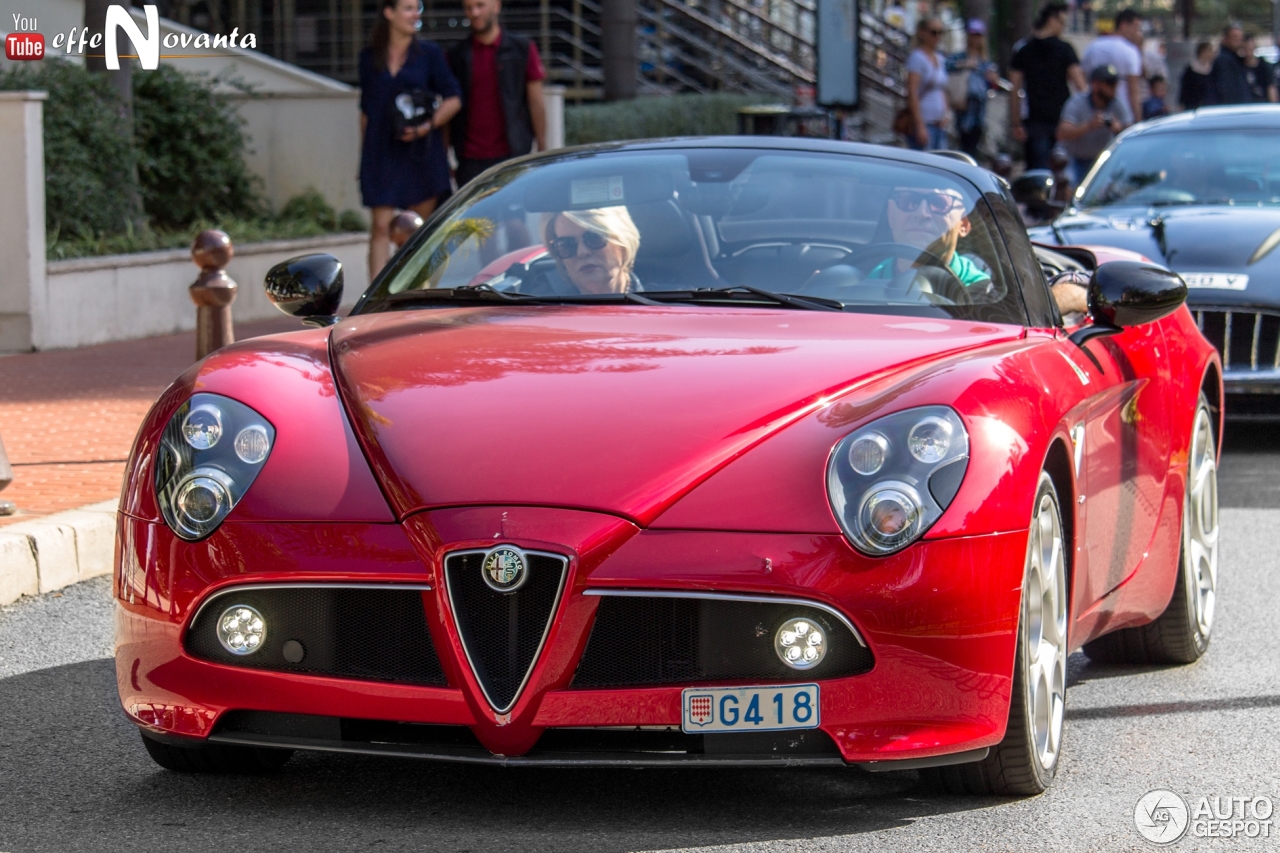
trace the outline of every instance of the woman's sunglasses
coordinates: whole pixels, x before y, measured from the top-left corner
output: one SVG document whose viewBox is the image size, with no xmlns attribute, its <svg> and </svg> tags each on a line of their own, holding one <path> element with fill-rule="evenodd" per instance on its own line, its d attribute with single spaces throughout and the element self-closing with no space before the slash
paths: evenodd
<svg viewBox="0 0 1280 853">
<path fill-rule="evenodd" d="M 549 243 L 550 252 L 558 259 L 565 260 L 575 257 L 578 253 L 579 241 L 590 251 L 598 251 L 604 248 L 608 242 L 605 236 L 597 232 L 588 230 L 584 232 L 581 238 L 568 236 L 551 239 Z"/>
<path fill-rule="evenodd" d="M 948 194 L 933 192 L 923 192 L 904 190 L 900 190 L 892 193 L 890 197 L 896 207 L 900 210 L 908 213 L 915 212 L 922 203 L 926 203 L 931 213 L 940 216 L 947 214 L 956 207 L 963 204 L 960 200 Z"/>
</svg>

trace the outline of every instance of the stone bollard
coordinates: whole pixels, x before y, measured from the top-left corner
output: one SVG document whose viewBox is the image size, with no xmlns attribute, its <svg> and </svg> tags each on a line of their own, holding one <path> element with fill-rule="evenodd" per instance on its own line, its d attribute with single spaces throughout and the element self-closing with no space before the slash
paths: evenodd
<svg viewBox="0 0 1280 853">
<path fill-rule="evenodd" d="M 390 225 L 390 238 L 398 251 L 415 232 L 422 227 L 424 220 L 415 212 L 411 210 L 405 210 L 395 216 Z"/>
<path fill-rule="evenodd" d="M 234 335 L 231 306 L 236 297 L 237 285 L 224 271 L 234 255 L 234 247 L 228 235 L 220 230 L 205 230 L 196 237 L 191 252 L 193 261 L 201 270 L 199 277 L 189 288 L 190 296 L 197 307 L 196 330 L 196 359 L 200 360 L 210 353 L 234 341 Z"/>
<path fill-rule="evenodd" d="M 15 478 L 5 450 L 2 439 L 0 439 L 0 491 L 6 488 Z M 0 500 L 0 516 L 6 516 L 13 515 L 16 511 L 16 505 L 9 501 Z"/>
</svg>

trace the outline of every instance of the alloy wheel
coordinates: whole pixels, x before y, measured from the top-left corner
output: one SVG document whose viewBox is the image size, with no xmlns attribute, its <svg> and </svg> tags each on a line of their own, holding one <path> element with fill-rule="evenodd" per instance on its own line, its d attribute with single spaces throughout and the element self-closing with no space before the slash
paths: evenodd
<svg viewBox="0 0 1280 853">
<path fill-rule="evenodd" d="M 1184 555 L 1194 619 L 1201 635 L 1207 640 L 1211 632 L 1215 609 L 1219 536 L 1216 453 L 1209 411 L 1202 405 L 1197 412 L 1191 443 L 1188 476 L 1188 495 L 1184 525 Z"/>
<path fill-rule="evenodd" d="M 1031 526 L 1028 559 L 1025 623 L 1027 627 L 1026 679 L 1033 745 L 1040 764 L 1047 770 L 1054 766 L 1061 743 L 1064 710 L 1067 640 L 1067 601 L 1064 544 L 1057 504 L 1052 494 L 1041 494 Z"/>
</svg>

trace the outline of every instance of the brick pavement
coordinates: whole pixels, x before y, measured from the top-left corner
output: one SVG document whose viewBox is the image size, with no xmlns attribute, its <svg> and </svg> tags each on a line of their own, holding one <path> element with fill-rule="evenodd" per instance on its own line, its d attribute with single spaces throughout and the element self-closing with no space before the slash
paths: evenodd
<svg viewBox="0 0 1280 853">
<path fill-rule="evenodd" d="M 126 459 L 138 427 L 147 410 L 169 383 L 193 363 L 194 332 L 67 350 L 0 356 L 0 433 L 14 471 L 14 481 L 0 496 L 17 504 L 19 513 L 0 520 L 0 526 L 118 497 Z M 238 338 L 301 329 L 299 321 L 284 317 L 238 325 Z"/>
</svg>

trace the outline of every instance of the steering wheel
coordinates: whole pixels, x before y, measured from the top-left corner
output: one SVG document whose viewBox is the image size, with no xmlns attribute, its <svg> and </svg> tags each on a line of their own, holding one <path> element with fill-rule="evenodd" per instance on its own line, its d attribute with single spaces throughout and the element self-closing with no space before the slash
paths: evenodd
<svg viewBox="0 0 1280 853">
<path fill-rule="evenodd" d="M 968 304 L 972 301 L 968 290 L 943 259 L 930 252 L 901 243 L 886 242 L 867 245 L 855 250 L 841 260 L 839 267 L 860 269 L 870 261 L 879 262 L 889 259 L 904 259 L 923 266 L 900 273 L 896 273 L 892 279 L 883 279 L 884 287 L 889 293 L 903 298 L 914 297 L 919 301 L 934 302 L 927 295 L 939 297 L 947 304 Z M 809 279 L 800 289 L 800 293 L 871 283 L 865 277 L 852 281 L 833 281 L 833 276 L 824 276 L 824 270 Z"/>
</svg>

